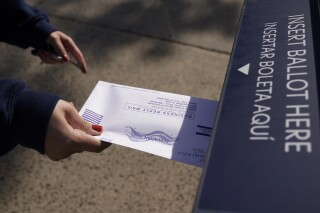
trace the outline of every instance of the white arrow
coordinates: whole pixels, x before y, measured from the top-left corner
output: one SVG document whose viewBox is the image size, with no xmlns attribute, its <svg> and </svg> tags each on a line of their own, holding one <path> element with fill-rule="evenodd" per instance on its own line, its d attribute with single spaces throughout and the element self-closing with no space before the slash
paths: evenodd
<svg viewBox="0 0 320 213">
<path fill-rule="evenodd" d="M 250 63 L 247 64 L 242 67 L 237 70 L 241 72 L 244 74 L 248 75 L 249 73 Z"/>
</svg>

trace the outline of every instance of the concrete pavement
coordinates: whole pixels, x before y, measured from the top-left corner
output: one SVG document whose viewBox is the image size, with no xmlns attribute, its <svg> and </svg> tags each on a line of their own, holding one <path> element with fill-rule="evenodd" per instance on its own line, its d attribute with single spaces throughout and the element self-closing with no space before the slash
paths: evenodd
<svg viewBox="0 0 320 213">
<path fill-rule="evenodd" d="M 220 94 L 243 1 L 233 0 L 195 1 L 187 0 L 166 1 L 162 0 L 98 0 L 94 1 L 74 0 L 58 0 L 52 1 L 34 0 L 29 2 L 47 12 L 53 24 L 73 38 L 84 54 L 89 66 L 89 73 L 83 76 L 79 70 L 69 64 L 59 65 L 40 65 L 40 60 L 30 54 L 30 49 L 24 50 L 4 44 L 0 44 L 0 78 L 18 78 L 24 80 L 32 89 L 52 92 L 61 95 L 63 99 L 73 102 L 79 110 L 91 92 L 98 80 L 121 84 L 218 100 Z M 19 147 L 0 159 L 0 212 L 48 213 L 73 212 L 145 212 L 178 213 L 191 212 L 202 169 L 116 145 L 99 154 L 85 153 L 74 155 L 68 159 L 58 162 L 53 162 L 34 151 Z"/>
</svg>

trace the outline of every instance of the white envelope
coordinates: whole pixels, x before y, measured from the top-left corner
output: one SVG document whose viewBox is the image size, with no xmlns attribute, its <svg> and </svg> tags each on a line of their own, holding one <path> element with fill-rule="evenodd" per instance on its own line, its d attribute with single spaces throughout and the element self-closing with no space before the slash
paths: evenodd
<svg viewBox="0 0 320 213">
<path fill-rule="evenodd" d="M 97 136 L 99 140 L 128 147 L 146 152 L 199 167 L 203 167 L 210 137 L 212 133 L 212 128 L 218 103 L 217 101 L 196 98 L 188 96 L 169 93 L 132 87 L 115 84 L 99 81 L 86 102 L 80 111 L 83 118 L 94 124 L 102 125 L 104 130 L 101 136 Z"/>
</svg>

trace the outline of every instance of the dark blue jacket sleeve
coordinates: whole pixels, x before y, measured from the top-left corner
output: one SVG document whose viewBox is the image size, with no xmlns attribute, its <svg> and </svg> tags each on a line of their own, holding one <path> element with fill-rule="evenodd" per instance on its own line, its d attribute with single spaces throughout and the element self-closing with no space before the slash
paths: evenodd
<svg viewBox="0 0 320 213">
<path fill-rule="evenodd" d="M 57 30 L 53 26 L 49 24 L 49 20 L 46 14 L 39 10 L 32 7 L 28 5 L 22 0 L 0 0 L 0 40 L 7 43 L 24 48 L 31 46 L 37 48 L 45 48 L 46 40 L 50 34 Z"/>
<path fill-rule="evenodd" d="M 6 153 L 12 149 L 18 144 L 20 144 L 26 147 L 34 149 L 44 154 L 44 144 L 47 127 L 54 109 L 60 97 L 52 94 L 32 91 L 26 88 L 25 84 L 23 82 L 16 80 L 0 80 L 0 156 Z"/>
<path fill-rule="evenodd" d="M 57 102 L 60 98 L 55 95 L 28 90 L 23 82 L 16 80 L 0 80 L 0 156 L 6 153 L 12 149 L 18 144 L 37 150 L 41 153 L 44 153 L 44 144 L 47 127 L 54 108 Z M 31 46 L 37 48 L 46 47 L 46 40 L 50 33 L 57 30 L 49 24 L 48 18 L 43 12 L 28 5 L 22 0 L 0 0 L 0 41 L 4 42 L 24 48 Z"/>
</svg>

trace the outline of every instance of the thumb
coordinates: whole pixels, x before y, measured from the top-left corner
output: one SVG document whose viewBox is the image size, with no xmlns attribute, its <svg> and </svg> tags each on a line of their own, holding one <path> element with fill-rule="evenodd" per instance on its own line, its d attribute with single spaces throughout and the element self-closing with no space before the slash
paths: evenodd
<svg viewBox="0 0 320 213">
<path fill-rule="evenodd" d="M 76 152 L 80 152 L 85 151 L 94 152 L 98 153 L 102 151 L 111 145 L 110 143 L 107 143 L 99 141 L 98 139 L 92 136 L 85 133 L 85 132 L 78 129 L 74 129 L 73 132 L 73 139 L 76 143 L 77 145 L 73 147 L 75 153 Z"/>
<path fill-rule="evenodd" d="M 71 127 L 75 129 L 80 130 L 90 135 L 96 136 L 101 134 L 102 130 L 102 127 L 97 125 L 93 125 L 89 122 L 85 120 L 81 117 L 76 109 L 72 103 L 70 103 L 70 107 L 68 111 L 67 110 L 67 115 L 66 117 L 67 121 Z"/>
<path fill-rule="evenodd" d="M 69 61 L 70 59 L 65 48 L 64 47 L 64 46 L 60 38 L 61 37 L 55 37 L 51 39 L 47 42 L 51 44 L 49 45 L 52 45 L 55 51 L 59 56 L 64 57 L 62 58 L 66 61 Z"/>
</svg>

